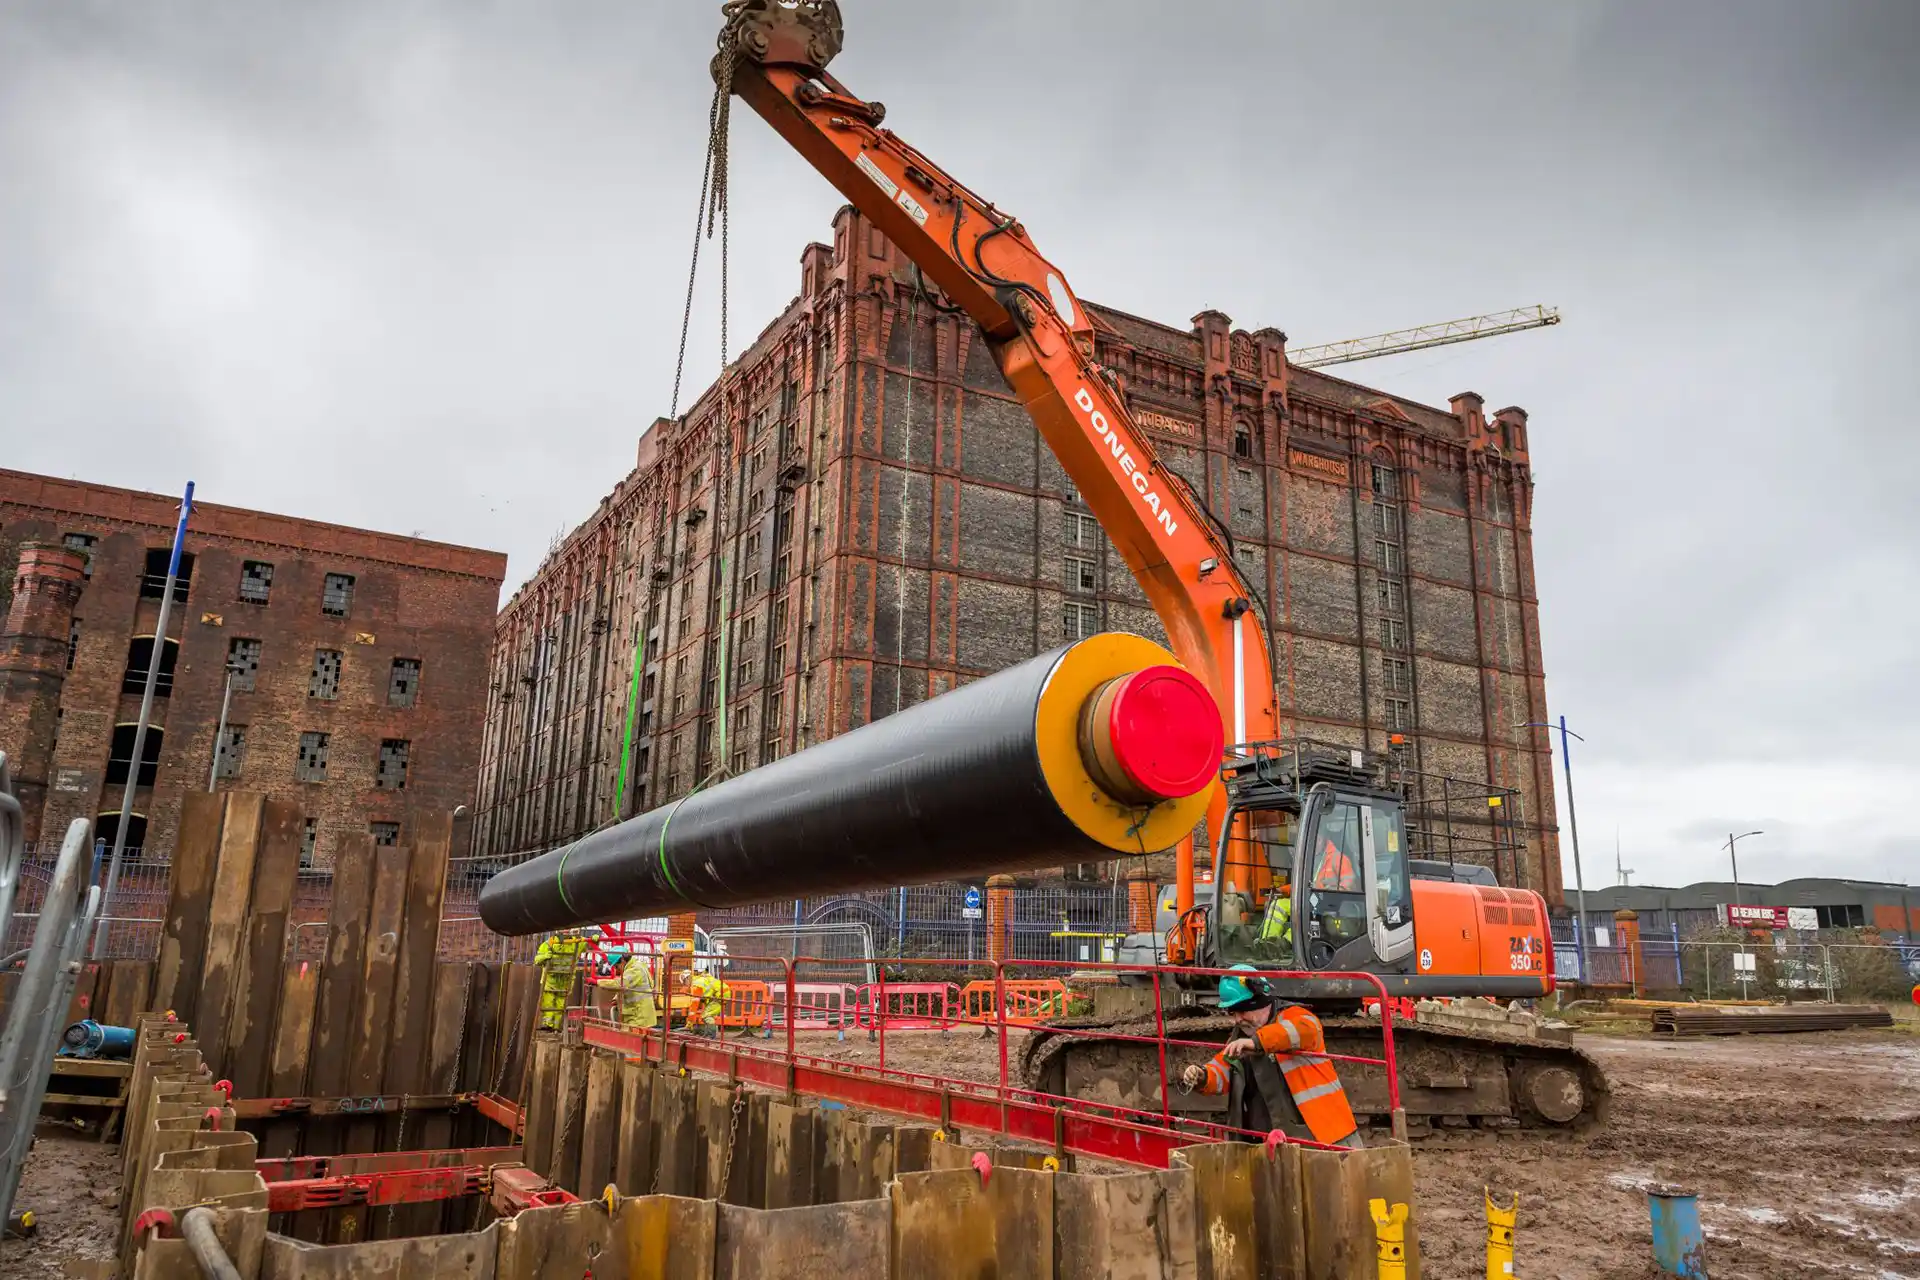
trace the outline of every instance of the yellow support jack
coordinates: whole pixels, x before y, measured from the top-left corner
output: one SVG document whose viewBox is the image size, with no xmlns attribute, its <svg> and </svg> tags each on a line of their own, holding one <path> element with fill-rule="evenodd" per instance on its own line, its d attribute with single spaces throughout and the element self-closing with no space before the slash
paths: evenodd
<svg viewBox="0 0 1920 1280">
<path fill-rule="evenodd" d="M 1386 1200 L 1377 1198 L 1369 1201 L 1369 1209 L 1375 1226 L 1378 1255 L 1377 1272 L 1379 1280 L 1405 1280 L 1407 1273 L 1405 1237 L 1408 1206 L 1402 1202 L 1389 1206 Z"/>
<path fill-rule="evenodd" d="M 1512 1280 L 1514 1273 L 1514 1236 L 1519 1198 L 1517 1191 L 1512 1194 L 1511 1204 L 1505 1208 L 1498 1206 L 1492 1198 L 1490 1188 L 1483 1188 L 1487 1226 L 1486 1280 Z"/>
</svg>

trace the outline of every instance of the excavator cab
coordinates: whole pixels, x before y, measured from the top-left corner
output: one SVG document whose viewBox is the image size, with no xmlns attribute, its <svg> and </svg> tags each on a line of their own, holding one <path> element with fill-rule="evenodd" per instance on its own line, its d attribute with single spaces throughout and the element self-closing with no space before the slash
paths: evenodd
<svg viewBox="0 0 1920 1280">
<path fill-rule="evenodd" d="M 1214 888 L 1207 962 L 1215 968 L 1242 962 L 1295 969 L 1397 971 L 1406 967 L 1414 948 L 1410 852 L 1400 798 L 1366 753 L 1333 745 L 1304 743 L 1258 744 L 1238 750 L 1224 773 L 1230 803 L 1214 856 Z"/>
</svg>

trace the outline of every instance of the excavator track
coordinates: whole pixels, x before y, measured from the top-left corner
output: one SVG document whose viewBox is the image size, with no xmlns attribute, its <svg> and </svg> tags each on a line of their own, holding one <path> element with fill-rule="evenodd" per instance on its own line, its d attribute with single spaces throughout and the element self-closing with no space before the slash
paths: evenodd
<svg viewBox="0 0 1920 1280">
<path fill-rule="evenodd" d="M 1605 1123 L 1611 1094 L 1604 1071 L 1590 1055 L 1568 1043 L 1485 1030 L 1396 1021 L 1393 1036 L 1409 1139 L 1419 1141 L 1480 1134 L 1539 1134 L 1571 1136 L 1592 1132 Z M 1108 1019 L 1095 1016 L 1060 1020 L 1030 1034 L 1019 1055 L 1021 1078 L 1029 1089 L 1158 1112 L 1162 1106 L 1155 1018 Z M 1383 1067 L 1341 1062 L 1338 1071 L 1361 1125 L 1387 1130 L 1392 1120 Z M 1232 1019 L 1210 1007 L 1168 1009 L 1164 1020 L 1168 1038 L 1225 1043 L 1232 1031 Z M 1379 1023 L 1363 1017 L 1323 1017 L 1330 1052 L 1360 1057 L 1381 1056 Z M 1173 1112 L 1201 1119 L 1225 1120 L 1222 1101 L 1184 1092 L 1176 1082 L 1169 1102 Z M 1206 1050 L 1169 1049 L 1166 1068 L 1171 1081 L 1187 1063 L 1205 1060 Z"/>
</svg>

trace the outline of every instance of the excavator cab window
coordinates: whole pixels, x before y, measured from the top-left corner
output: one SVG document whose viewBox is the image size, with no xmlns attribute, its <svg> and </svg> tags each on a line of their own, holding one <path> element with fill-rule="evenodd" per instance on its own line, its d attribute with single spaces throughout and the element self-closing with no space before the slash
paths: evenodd
<svg viewBox="0 0 1920 1280">
<path fill-rule="evenodd" d="M 1362 805 L 1341 797 L 1328 806 L 1318 826 L 1306 888 L 1309 921 L 1308 956 L 1313 967 L 1324 967 L 1335 950 L 1368 934 L 1368 917 L 1363 875 L 1365 863 Z"/>
<path fill-rule="evenodd" d="M 1225 964 L 1248 962 L 1288 967 L 1295 963 L 1289 910 L 1277 910 L 1276 898 L 1287 899 L 1295 863 L 1296 813 L 1275 809 L 1234 810 L 1221 846 L 1215 882 L 1222 888 L 1215 923 L 1218 958 Z"/>
</svg>

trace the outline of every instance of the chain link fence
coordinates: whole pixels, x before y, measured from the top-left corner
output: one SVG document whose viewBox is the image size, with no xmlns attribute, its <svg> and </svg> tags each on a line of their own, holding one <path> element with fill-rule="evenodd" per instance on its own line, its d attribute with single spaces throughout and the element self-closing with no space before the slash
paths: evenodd
<svg viewBox="0 0 1920 1280">
<path fill-rule="evenodd" d="M 1904 1001 L 1920 977 L 1920 945 L 1887 940 L 1871 930 L 1833 930 L 1810 936 L 1782 936 L 1756 942 L 1727 929 L 1688 939 L 1643 938 L 1639 947 L 1640 981 L 1635 984 L 1632 954 L 1625 948 L 1587 946 L 1583 974 L 1580 953 L 1571 937 L 1555 939 L 1556 970 L 1560 980 L 1604 988 L 1640 987 L 1650 994 L 1705 1000 L 1760 1000 L 1786 1002 L 1878 1003 Z"/>
</svg>

